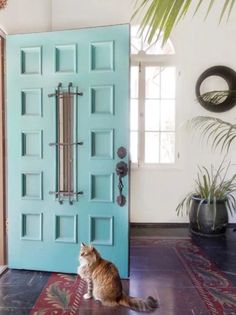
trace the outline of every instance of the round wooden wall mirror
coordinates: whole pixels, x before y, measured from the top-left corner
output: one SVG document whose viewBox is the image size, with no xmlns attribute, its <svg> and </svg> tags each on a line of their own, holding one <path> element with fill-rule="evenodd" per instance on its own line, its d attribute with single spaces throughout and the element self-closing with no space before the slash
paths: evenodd
<svg viewBox="0 0 236 315">
<path fill-rule="evenodd" d="M 215 66 L 208 69 L 201 74 L 197 81 L 195 89 L 196 95 L 199 102 L 204 108 L 210 111 L 215 112 L 223 112 L 228 110 L 232 108 L 236 103 L 236 72 L 230 68 L 223 66 Z"/>
</svg>

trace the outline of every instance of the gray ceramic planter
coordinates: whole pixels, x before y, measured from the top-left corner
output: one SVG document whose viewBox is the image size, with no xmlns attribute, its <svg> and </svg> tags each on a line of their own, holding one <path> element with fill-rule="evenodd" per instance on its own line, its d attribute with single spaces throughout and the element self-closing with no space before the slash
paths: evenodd
<svg viewBox="0 0 236 315">
<path fill-rule="evenodd" d="M 192 233 L 207 236 L 217 236 L 221 235 L 225 233 L 228 222 L 228 214 L 226 204 L 226 200 L 220 200 L 216 202 L 216 212 L 212 201 L 209 205 L 206 200 L 202 202 L 202 199 L 198 197 L 192 197 L 192 203 L 189 215 L 190 223 L 190 228 Z"/>
</svg>

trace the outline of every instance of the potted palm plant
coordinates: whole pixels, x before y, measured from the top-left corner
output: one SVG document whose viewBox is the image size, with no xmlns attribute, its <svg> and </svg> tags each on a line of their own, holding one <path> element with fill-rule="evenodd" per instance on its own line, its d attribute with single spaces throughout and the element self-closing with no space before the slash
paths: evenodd
<svg viewBox="0 0 236 315">
<path fill-rule="evenodd" d="M 183 214 L 184 208 L 189 215 L 190 223 L 190 229 L 192 233 L 208 236 L 218 236 L 225 232 L 228 222 L 228 213 L 233 214 L 236 210 L 236 200 L 233 193 L 236 192 L 236 174 L 227 179 L 227 175 L 230 164 L 226 165 L 222 162 L 216 171 L 212 165 L 209 171 L 205 166 L 200 167 L 195 182 L 195 189 L 186 195 L 176 208 L 177 214 Z"/>
</svg>

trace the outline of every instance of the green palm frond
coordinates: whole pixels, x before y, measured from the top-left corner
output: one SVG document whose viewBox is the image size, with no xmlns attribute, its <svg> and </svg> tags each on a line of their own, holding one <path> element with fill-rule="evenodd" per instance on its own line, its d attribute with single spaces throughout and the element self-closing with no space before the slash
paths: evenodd
<svg viewBox="0 0 236 315">
<path fill-rule="evenodd" d="M 218 118 L 207 116 L 197 116 L 190 121 L 190 125 L 195 128 L 200 130 L 202 138 L 206 138 L 207 142 L 212 141 L 212 149 L 216 149 L 216 148 L 220 147 L 221 151 L 226 150 L 227 153 L 233 141 L 236 137 L 236 125 L 226 121 L 224 121 Z"/>
<path fill-rule="evenodd" d="M 220 23 L 221 21 L 222 20 L 224 15 L 228 8 L 227 20 L 229 19 L 231 12 L 235 2 L 234 0 L 225 0 L 225 1 L 220 17 Z"/>
<path fill-rule="evenodd" d="M 195 189 L 191 192 L 186 195 L 178 205 L 176 209 L 177 215 L 182 214 L 185 208 L 188 215 L 192 200 L 192 197 L 196 197 L 201 199 L 199 206 L 203 203 L 212 204 L 216 212 L 216 205 L 218 200 L 226 201 L 226 206 L 229 212 L 232 214 L 236 211 L 236 199 L 234 194 L 236 193 L 236 174 L 235 174 L 228 178 L 228 173 L 230 166 L 230 161 L 226 164 L 224 159 L 216 170 L 212 164 L 209 171 L 205 166 L 198 166 L 198 170 L 197 177 L 195 181 Z"/>
<path fill-rule="evenodd" d="M 234 90 L 225 90 L 217 91 L 218 90 L 214 91 L 207 92 L 199 96 L 198 99 L 200 102 L 201 100 L 204 101 L 206 103 L 216 105 L 220 104 L 228 97 L 232 97 L 230 98 L 236 99 L 236 91 Z"/>
<path fill-rule="evenodd" d="M 191 204 L 191 199 L 193 195 L 193 193 L 191 192 L 189 193 L 188 193 L 178 205 L 176 209 L 177 215 L 181 214 L 182 217 L 183 215 L 183 210 L 186 205 L 186 212 L 188 215 Z"/>
<path fill-rule="evenodd" d="M 167 41 L 175 25 L 182 19 L 183 19 L 188 12 L 191 6 L 196 1 L 190 0 L 136 0 L 136 7 L 131 19 L 133 19 L 139 15 L 145 10 L 145 13 L 141 23 L 140 30 L 142 35 L 148 27 L 148 30 L 146 36 L 147 41 L 151 43 L 153 39 L 158 38 L 162 32 L 163 34 L 163 44 Z M 220 23 L 226 14 L 228 19 L 235 4 L 235 0 L 224 0 L 222 9 L 220 13 L 219 19 Z M 206 19 L 213 7 L 215 0 L 198 0 L 197 4 L 195 8 L 194 15 L 198 12 L 203 3 L 208 3 L 207 11 L 205 17 Z"/>
</svg>

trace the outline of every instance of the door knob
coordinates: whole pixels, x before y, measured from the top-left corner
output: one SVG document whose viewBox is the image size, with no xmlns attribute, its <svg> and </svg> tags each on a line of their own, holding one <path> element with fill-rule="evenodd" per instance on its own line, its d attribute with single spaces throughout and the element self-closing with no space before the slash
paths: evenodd
<svg viewBox="0 0 236 315">
<path fill-rule="evenodd" d="M 128 168 L 127 163 L 126 163 L 122 161 L 118 163 L 117 162 L 116 168 L 116 172 L 118 176 L 122 177 L 126 176 L 128 172 Z"/>
</svg>

